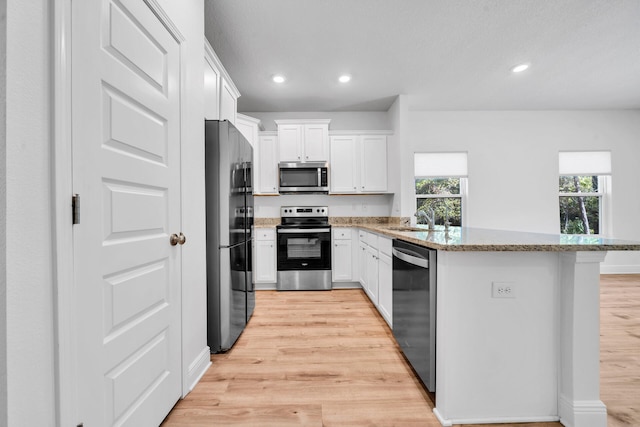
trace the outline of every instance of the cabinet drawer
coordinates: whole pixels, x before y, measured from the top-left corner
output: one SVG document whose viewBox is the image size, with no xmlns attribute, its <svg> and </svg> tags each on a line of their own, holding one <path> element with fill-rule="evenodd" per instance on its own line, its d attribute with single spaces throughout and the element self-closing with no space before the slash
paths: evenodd
<svg viewBox="0 0 640 427">
<path fill-rule="evenodd" d="M 255 239 L 259 241 L 270 240 L 275 240 L 275 229 L 255 229 L 254 232 L 255 235 Z"/>
<path fill-rule="evenodd" d="M 331 231 L 333 231 L 333 238 L 337 240 L 347 239 L 351 239 L 351 235 L 352 231 L 350 228 L 335 228 Z"/>
<path fill-rule="evenodd" d="M 392 254 L 392 240 L 384 237 L 379 237 L 378 240 L 378 250 L 383 253 L 389 256 L 393 255 Z"/>
</svg>

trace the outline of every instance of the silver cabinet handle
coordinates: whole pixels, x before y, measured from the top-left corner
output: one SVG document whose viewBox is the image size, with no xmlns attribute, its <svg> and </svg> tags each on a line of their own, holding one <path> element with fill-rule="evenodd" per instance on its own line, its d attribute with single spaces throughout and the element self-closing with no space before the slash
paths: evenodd
<svg viewBox="0 0 640 427">
<path fill-rule="evenodd" d="M 178 242 L 180 245 L 184 245 L 186 242 L 186 237 L 181 231 L 178 237 Z"/>
<path fill-rule="evenodd" d="M 179 242 L 180 239 L 178 235 L 174 233 L 170 235 L 170 242 L 171 246 L 176 246 Z"/>
</svg>

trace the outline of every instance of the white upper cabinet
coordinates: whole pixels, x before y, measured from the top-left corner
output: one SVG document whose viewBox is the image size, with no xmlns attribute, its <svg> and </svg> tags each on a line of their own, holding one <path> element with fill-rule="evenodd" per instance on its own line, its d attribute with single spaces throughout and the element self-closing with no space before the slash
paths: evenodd
<svg viewBox="0 0 640 427">
<path fill-rule="evenodd" d="M 347 135 L 331 135 L 330 140 L 330 172 L 331 176 L 330 193 L 337 194 L 380 193 L 387 193 L 387 146 L 386 135 L 382 134 L 371 135 L 367 134 L 351 134 Z"/>
<path fill-rule="evenodd" d="M 387 145 L 386 136 L 380 135 L 365 135 L 361 137 L 361 173 L 360 190 L 363 192 L 387 192 Z"/>
<path fill-rule="evenodd" d="M 279 194 L 278 181 L 278 148 L 277 137 L 275 133 L 264 132 L 259 135 L 259 140 L 257 147 L 258 156 L 254 153 L 254 157 L 256 164 L 255 168 L 257 168 L 256 174 L 257 180 L 254 184 L 254 191 L 256 194 L 275 195 Z"/>
<path fill-rule="evenodd" d="M 283 161 L 302 161 L 301 147 L 303 136 L 303 126 L 290 124 L 286 125 L 282 125 L 278 124 L 278 133 L 280 160 Z"/>
<path fill-rule="evenodd" d="M 220 110 L 220 120 L 227 120 L 234 124 L 236 123 L 237 105 L 237 99 L 239 95 L 232 82 L 224 77 L 221 79 Z"/>
<path fill-rule="evenodd" d="M 236 124 L 237 104 L 237 100 L 240 94 L 212 48 L 205 38 L 204 91 L 204 104 L 205 119 L 216 120 L 228 120 L 232 123 Z"/>
<path fill-rule="evenodd" d="M 258 141 L 261 124 L 260 120 L 258 119 L 241 114 L 236 114 L 236 119 L 235 126 L 240 132 L 248 141 L 254 149 L 254 153 L 255 155 L 256 146 Z"/>
<path fill-rule="evenodd" d="M 237 114 L 235 126 L 245 137 L 253 147 L 252 184 L 254 194 L 277 194 L 276 168 L 277 158 L 275 154 L 275 132 L 271 139 L 271 143 L 268 137 L 264 138 L 260 132 L 261 128 L 261 124 L 260 120 L 241 114 Z"/>
<path fill-rule="evenodd" d="M 204 107 L 205 119 L 210 120 L 218 120 L 220 116 L 219 111 L 219 100 L 221 77 L 220 71 L 206 56 L 204 62 Z"/>
<path fill-rule="evenodd" d="M 278 130 L 279 152 L 279 161 L 298 162 L 328 161 L 329 156 L 329 146 L 328 127 L 330 120 L 275 120 Z"/>
<path fill-rule="evenodd" d="M 354 167 L 359 164 L 357 156 L 358 140 L 358 136 L 331 136 L 330 139 L 330 188 L 332 193 L 356 193 L 358 190 L 358 168 Z"/>
</svg>

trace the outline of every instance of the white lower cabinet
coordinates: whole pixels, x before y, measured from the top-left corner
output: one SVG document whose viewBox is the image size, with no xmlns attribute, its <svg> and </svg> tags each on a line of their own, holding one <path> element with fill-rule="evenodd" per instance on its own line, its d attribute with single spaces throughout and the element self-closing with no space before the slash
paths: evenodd
<svg viewBox="0 0 640 427">
<path fill-rule="evenodd" d="M 332 231 L 333 242 L 332 255 L 332 282 L 349 282 L 353 281 L 352 254 L 352 230 L 349 228 L 334 228 Z"/>
<path fill-rule="evenodd" d="M 392 324 L 392 258 L 388 255 L 380 252 L 378 266 L 378 275 L 379 279 L 378 286 L 378 310 L 391 328 Z"/>
<path fill-rule="evenodd" d="M 370 299 L 377 308 L 378 305 L 378 285 L 379 281 L 378 274 L 378 250 L 370 246 L 367 249 L 367 281 L 365 290 L 367 293 Z"/>
<path fill-rule="evenodd" d="M 362 287 L 365 291 L 367 295 L 391 328 L 392 322 L 392 260 L 391 256 L 392 240 L 388 238 L 363 230 L 358 230 L 359 242 L 359 254 L 358 261 L 360 273 L 359 278 Z"/>
<path fill-rule="evenodd" d="M 254 233 L 255 235 L 254 243 L 255 247 L 253 259 L 253 275 L 255 283 L 276 283 L 276 250 L 275 229 L 256 229 Z"/>
</svg>

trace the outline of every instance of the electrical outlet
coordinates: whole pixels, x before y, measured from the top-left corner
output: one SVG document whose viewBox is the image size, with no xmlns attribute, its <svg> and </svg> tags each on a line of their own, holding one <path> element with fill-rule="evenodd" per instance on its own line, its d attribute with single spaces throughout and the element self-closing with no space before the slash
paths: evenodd
<svg viewBox="0 0 640 427">
<path fill-rule="evenodd" d="M 516 298 L 516 289 L 515 282 L 492 282 L 492 298 Z"/>
</svg>

